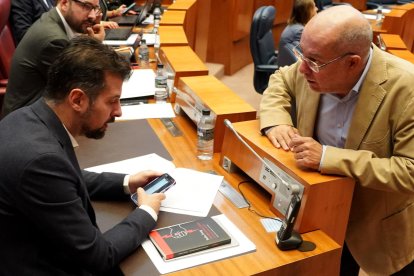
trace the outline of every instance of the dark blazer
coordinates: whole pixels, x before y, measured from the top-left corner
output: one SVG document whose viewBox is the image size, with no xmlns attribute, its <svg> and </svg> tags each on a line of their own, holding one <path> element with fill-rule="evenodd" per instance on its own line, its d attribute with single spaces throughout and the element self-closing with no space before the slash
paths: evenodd
<svg viewBox="0 0 414 276">
<path fill-rule="evenodd" d="M 123 175 L 110 173 L 97 174 L 80 170 L 70 139 L 65 129 L 53 111 L 40 99 L 36 103 L 12 113 L 0 122 L 0 253 L 0 275 L 100 275 L 115 267 L 127 256 L 137 248 L 155 225 L 153 218 L 144 210 L 136 208 L 121 222 L 105 233 L 101 233 L 97 226 L 94 212 L 89 198 L 122 200 L 129 197 L 123 193 Z"/>
<path fill-rule="evenodd" d="M 45 1 L 49 4 L 46 4 L 44 0 L 11 0 L 11 6 L 9 19 L 11 26 L 16 45 L 20 42 L 26 32 L 34 22 L 40 18 L 42 14 L 48 11 L 54 7 L 53 2 L 49 0 Z"/>
<path fill-rule="evenodd" d="M 69 42 L 64 26 L 55 8 L 43 14 L 41 18 L 32 25 L 16 49 L 12 59 L 11 69 L 3 105 L 3 110 L 2 115 L 4 116 L 16 109 L 30 104 L 37 100 L 41 96 L 42 92 L 46 85 L 48 69 L 56 57 Z"/>
<path fill-rule="evenodd" d="M 304 26 L 300 24 L 292 24 L 286 26 L 281 35 L 278 48 L 278 66 L 280 67 L 293 64 L 297 60 L 293 53 L 292 49 L 298 45 L 299 45 Z"/>
</svg>

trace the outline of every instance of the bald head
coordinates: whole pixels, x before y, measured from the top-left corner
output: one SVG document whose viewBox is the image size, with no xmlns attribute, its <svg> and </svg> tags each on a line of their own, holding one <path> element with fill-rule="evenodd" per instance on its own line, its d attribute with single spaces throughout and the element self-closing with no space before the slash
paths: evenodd
<svg viewBox="0 0 414 276">
<path fill-rule="evenodd" d="M 302 36 L 313 41 L 323 48 L 328 47 L 336 48 L 339 52 L 350 52 L 361 55 L 363 57 L 367 55 L 372 41 L 372 30 L 369 23 L 360 12 L 349 5 L 339 5 L 327 9 L 321 12 L 312 18 L 305 27 Z"/>
</svg>

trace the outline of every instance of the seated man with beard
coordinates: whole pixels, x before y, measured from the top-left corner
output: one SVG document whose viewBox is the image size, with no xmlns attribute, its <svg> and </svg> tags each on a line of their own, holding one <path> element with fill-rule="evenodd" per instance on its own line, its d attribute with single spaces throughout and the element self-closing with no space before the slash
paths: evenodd
<svg viewBox="0 0 414 276">
<path fill-rule="evenodd" d="M 102 41 L 105 35 L 103 27 L 95 22 L 100 22 L 101 12 L 99 5 L 99 0 L 59 0 L 56 7 L 42 15 L 42 17 L 31 26 L 17 47 L 12 60 L 10 75 L 7 86 L 2 113 L 3 117 L 12 111 L 23 106 L 31 104 L 40 98 L 45 87 L 47 79 L 47 72 L 50 65 L 56 58 L 56 57 L 69 42 L 70 39 L 80 34 L 87 34 Z"/>
</svg>

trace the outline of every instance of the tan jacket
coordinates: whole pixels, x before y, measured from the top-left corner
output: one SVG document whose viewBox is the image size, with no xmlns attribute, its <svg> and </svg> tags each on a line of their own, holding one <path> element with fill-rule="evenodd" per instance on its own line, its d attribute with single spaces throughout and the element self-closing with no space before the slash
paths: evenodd
<svg viewBox="0 0 414 276">
<path fill-rule="evenodd" d="M 388 275 L 398 271 L 414 259 L 414 110 L 414 65 L 384 52 L 374 46 L 372 63 L 365 80 L 362 85 L 344 149 L 328 146 L 322 165 L 321 173 L 343 175 L 356 179 L 356 184 L 347 232 L 346 241 L 352 254 L 364 271 L 371 275 Z M 319 94 L 311 90 L 302 74 L 298 70 L 298 63 L 288 67 L 284 67 L 270 77 L 268 89 L 264 93 L 260 110 L 261 129 L 280 124 L 291 124 L 289 110 L 291 97 L 296 97 L 298 128 L 302 136 L 314 136 L 315 121 L 317 117 Z"/>
</svg>

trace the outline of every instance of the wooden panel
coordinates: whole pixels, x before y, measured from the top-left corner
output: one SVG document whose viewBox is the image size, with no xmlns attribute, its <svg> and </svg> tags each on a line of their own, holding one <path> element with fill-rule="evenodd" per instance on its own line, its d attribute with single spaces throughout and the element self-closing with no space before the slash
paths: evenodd
<svg viewBox="0 0 414 276">
<path fill-rule="evenodd" d="M 163 14 L 161 19 L 160 21 L 160 25 L 183 25 L 185 20 L 186 12 L 187 11 L 173 10 L 166 10 Z"/>
<path fill-rule="evenodd" d="M 161 47 L 166 46 L 181 46 L 188 45 L 188 41 L 186 35 L 182 26 L 160 26 L 159 29 L 159 33 L 160 37 Z"/>
<path fill-rule="evenodd" d="M 390 11 L 390 13 L 385 14 L 385 15 L 381 28 L 387 32 L 387 33 L 394 34 L 402 35 L 404 23 L 403 19 L 407 11 L 403 10 L 396 10 L 394 9 Z"/>
<path fill-rule="evenodd" d="M 298 168 L 293 157 L 293 153 L 285 151 L 281 149 L 276 149 L 270 142 L 267 137 L 261 135 L 259 128 L 259 120 L 235 123 L 234 126 L 238 132 L 253 149 L 261 156 L 266 158 L 286 172 L 298 181 L 305 187 L 303 196 L 301 209 L 298 216 L 295 227 L 299 233 L 311 231 L 317 229 L 321 229 L 331 237 L 339 244 L 343 245 L 351 205 L 354 186 L 354 180 L 350 178 L 324 175 L 314 171 L 305 171 Z M 272 203 L 275 196 L 275 192 L 260 182 L 260 173 L 262 165 L 261 161 L 243 144 L 242 144 L 230 130 L 226 130 L 223 142 L 222 153 L 222 158 L 225 156 L 231 160 L 236 166 L 240 168 L 251 177 L 272 195 Z M 285 216 L 281 214 L 271 205 L 270 207 L 275 214 L 279 216 Z"/>
<path fill-rule="evenodd" d="M 208 69 L 195 53 L 189 46 L 178 46 L 176 47 L 161 47 L 160 52 L 160 58 L 163 64 L 167 64 L 167 70 L 172 70 L 175 75 L 174 81 L 174 85 L 177 85 L 179 77 L 191 76 L 208 75 Z"/>
<path fill-rule="evenodd" d="M 229 14 L 231 20 L 230 24 L 232 24 L 232 42 L 236 42 L 244 38 L 249 36 L 252 17 L 253 11 L 253 2 L 250 0 L 238 0 L 234 2 L 233 7 L 232 14 Z"/>
<path fill-rule="evenodd" d="M 187 10 L 191 8 L 197 1 L 195 0 L 176 0 L 175 2 L 168 6 L 168 9 L 171 10 Z"/>
<path fill-rule="evenodd" d="M 407 48 L 404 42 L 399 35 L 393 34 L 380 34 L 380 36 L 386 48 L 386 50 L 395 49 L 407 49 Z"/>
</svg>

